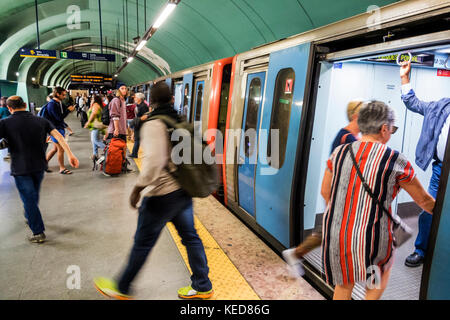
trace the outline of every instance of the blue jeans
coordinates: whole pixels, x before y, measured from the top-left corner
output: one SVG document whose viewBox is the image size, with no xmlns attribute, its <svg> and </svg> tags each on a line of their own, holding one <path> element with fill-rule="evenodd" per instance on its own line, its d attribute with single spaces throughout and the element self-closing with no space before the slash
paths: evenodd
<svg viewBox="0 0 450 320">
<path fill-rule="evenodd" d="M 26 175 L 14 176 L 15 182 L 20 196 L 24 206 L 25 214 L 28 224 L 34 235 L 36 235 L 44 232 L 45 229 L 40 210 L 38 206 L 39 200 L 40 187 L 44 176 L 44 172 L 39 172 Z"/>
<path fill-rule="evenodd" d="M 419 232 L 415 242 L 415 252 L 419 254 L 420 256 L 425 257 L 427 249 L 429 237 L 432 221 L 432 216 L 429 212 L 422 211 L 419 217 L 418 224 L 419 228 Z M 435 198 L 436 198 L 438 190 L 441 173 L 442 166 L 442 162 L 438 161 L 434 161 L 432 165 L 432 174 L 430 182 L 428 189 L 428 193 Z"/>
<path fill-rule="evenodd" d="M 138 157 L 138 154 L 140 146 L 140 139 L 138 135 L 137 137 L 135 133 L 135 139 L 133 148 L 132 152 L 132 156 Z"/>
<path fill-rule="evenodd" d="M 193 273 L 191 277 L 192 284 L 192 288 L 198 291 L 208 291 L 212 289 L 212 285 L 208 276 L 209 270 L 206 256 L 202 242 L 198 235 L 194 226 L 192 198 L 181 189 L 163 196 L 144 197 L 139 212 L 138 222 L 134 245 L 130 254 L 128 264 L 122 274 L 118 283 L 118 288 L 122 293 L 129 294 L 131 283 L 145 262 L 148 255 L 155 244 L 162 230 L 167 222 L 172 222 L 177 230 L 187 251 L 189 264 Z"/>
<path fill-rule="evenodd" d="M 99 147 L 102 151 L 105 147 L 105 146 L 104 142 L 100 139 L 99 130 L 97 129 L 93 129 L 91 132 L 91 140 L 93 148 L 93 155 L 99 156 L 98 155 L 98 151 Z"/>
</svg>

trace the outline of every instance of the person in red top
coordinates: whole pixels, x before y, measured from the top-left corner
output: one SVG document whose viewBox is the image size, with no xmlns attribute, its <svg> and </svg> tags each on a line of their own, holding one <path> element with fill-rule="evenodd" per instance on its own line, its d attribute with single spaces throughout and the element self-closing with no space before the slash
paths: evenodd
<svg viewBox="0 0 450 320">
<path fill-rule="evenodd" d="M 131 141 L 134 141 L 134 136 L 132 128 L 132 122 L 133 120 L 136 116 L 136 106 L 134 103 L 134 96 L 130 96 L 128 100 L 128 102 L 126 106 L 127 120 L 127 131 Z"/>
</svg>

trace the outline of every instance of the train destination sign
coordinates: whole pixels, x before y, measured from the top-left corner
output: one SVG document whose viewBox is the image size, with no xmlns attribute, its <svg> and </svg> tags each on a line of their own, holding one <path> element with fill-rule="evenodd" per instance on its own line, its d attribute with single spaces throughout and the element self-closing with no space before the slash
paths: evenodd
<svg viewBox="0 0 450 320">
<path fill-rule="evenodd" d="M 409 61 L 410 57 L 408 53 L 405 53 L 398 57 L 398 54 L 394 54 L 376 57 L 372 58 L 364 59 L 363 61 L 379 62 L 386 63 L 397 63 L 397 60 L 402 61 Z M 411 62 L 412 64 L 417 65 L 428 66 L 433 67 L 434 63 L 434 55 L 430 54 L 414 54 L 414 53 L 410 55 L 412 56 Z"/>
<path fill-rule="evenodd" d="M 111 85 L 112 83 L 112 78 L 111 76 L 93 75 L 70 75 L 72 84 L 85 84 L 106 85 Z"/>
<path fill-rule="evenodd" d="M 21 48 L 20 51 L 20 57 L 27 57 L 40 58 L 55 59 L 57 58 L 56 51 L 57 50 L 47 50 L 35 49 L 31 49 Z"/>
<path fill-rule="evenodd" d="M 82 52 L 64 51 L 60 51 L 60 59 L 64 59 L 87 60 L 94 61 L 115 62 L 115 55 L 111 54 L 101 54 L 89 52 Z"/>
</svg>

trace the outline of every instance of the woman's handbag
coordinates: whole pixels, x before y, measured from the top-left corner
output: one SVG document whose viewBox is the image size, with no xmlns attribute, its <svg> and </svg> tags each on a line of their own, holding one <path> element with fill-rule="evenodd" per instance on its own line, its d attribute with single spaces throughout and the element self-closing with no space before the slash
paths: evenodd
<svg viewBox="0 0 450 320">
<path fill-rule="evenodd" d="M 379 206 L 382 210 L 390 218 L 394 225 L 393 229 L 394 239 L 394 246 L 399 247 L 402 245 L 412 237 L 412 229 L 407 225 L 398 217 L 392 215 L 372 192 L 370 188 L 363 177 L 361 172 L 357 164 L 354 153 L 352 147 L 352 143 L 348 146 L 350 153 L 351 159 L 359 177 L 366 191 L 370 196 Z"/>
<path fill-rule="evenodd" d="M 102 130 L 103 129 L 107 128 L 107 126 L 105 126 L 102 122 L 97 119 L 94 119 L 93 123 L 93 127 L 96 129 Z"/>
</svg>

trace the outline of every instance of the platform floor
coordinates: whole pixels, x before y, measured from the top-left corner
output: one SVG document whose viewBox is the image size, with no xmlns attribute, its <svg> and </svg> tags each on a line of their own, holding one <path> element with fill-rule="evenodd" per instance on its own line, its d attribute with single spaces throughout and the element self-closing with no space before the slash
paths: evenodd
<svg viewBox="0 0 450 320">
<path fill-rule="evenodd" d="M 50 161 L 50 168 L 55 172 L 46 174 L 41 191 L 40 207 L 43 215 L 48 242 L 40 245 L 29 243 L 26 238 L 30 231 L 24 222 L 22 205 L 9 170 L 9 163 L 3 160 L 4 152 L 0 153 L 0 254 L 0 299 L 106 299 L 94 289 L 92 281 L 95 276 L 117 276 L 126 262 L 132 244 L 137 221 L 137 212 L 128 206 L 128 197 L 138 173 L 138 164 L 131 164 L 135 172 L 115 178 L 104 177 L 100 172 L 91 172 L 91 147 L 88 130 L 81 129 L 78 119 L 72 113 L 67 121 L 76 134 L 67 138 L 73 151 L 80 160 L 80 169 L 73 169 L 73 174 L 68 176 L 59 174 L 56 157 Z M 284 262 L 251 231 L 213 197 L 193 200 L 196 219 L 196 227 L 205 245 L 212 280 L 215 291 L 214 299 L 325 299 L 303 279 L 293 279 L 287 274 Z M 173 228 L 169 225 L 163 231 L 147 262 L 134 282 L 135 299 L 177 299 L 177 289 L 190 283 L 190 272 L 186 262 L 184 250 Z M 73 268 L 80 269 L 81 288 L 69 289 Z"/>
</svg>

